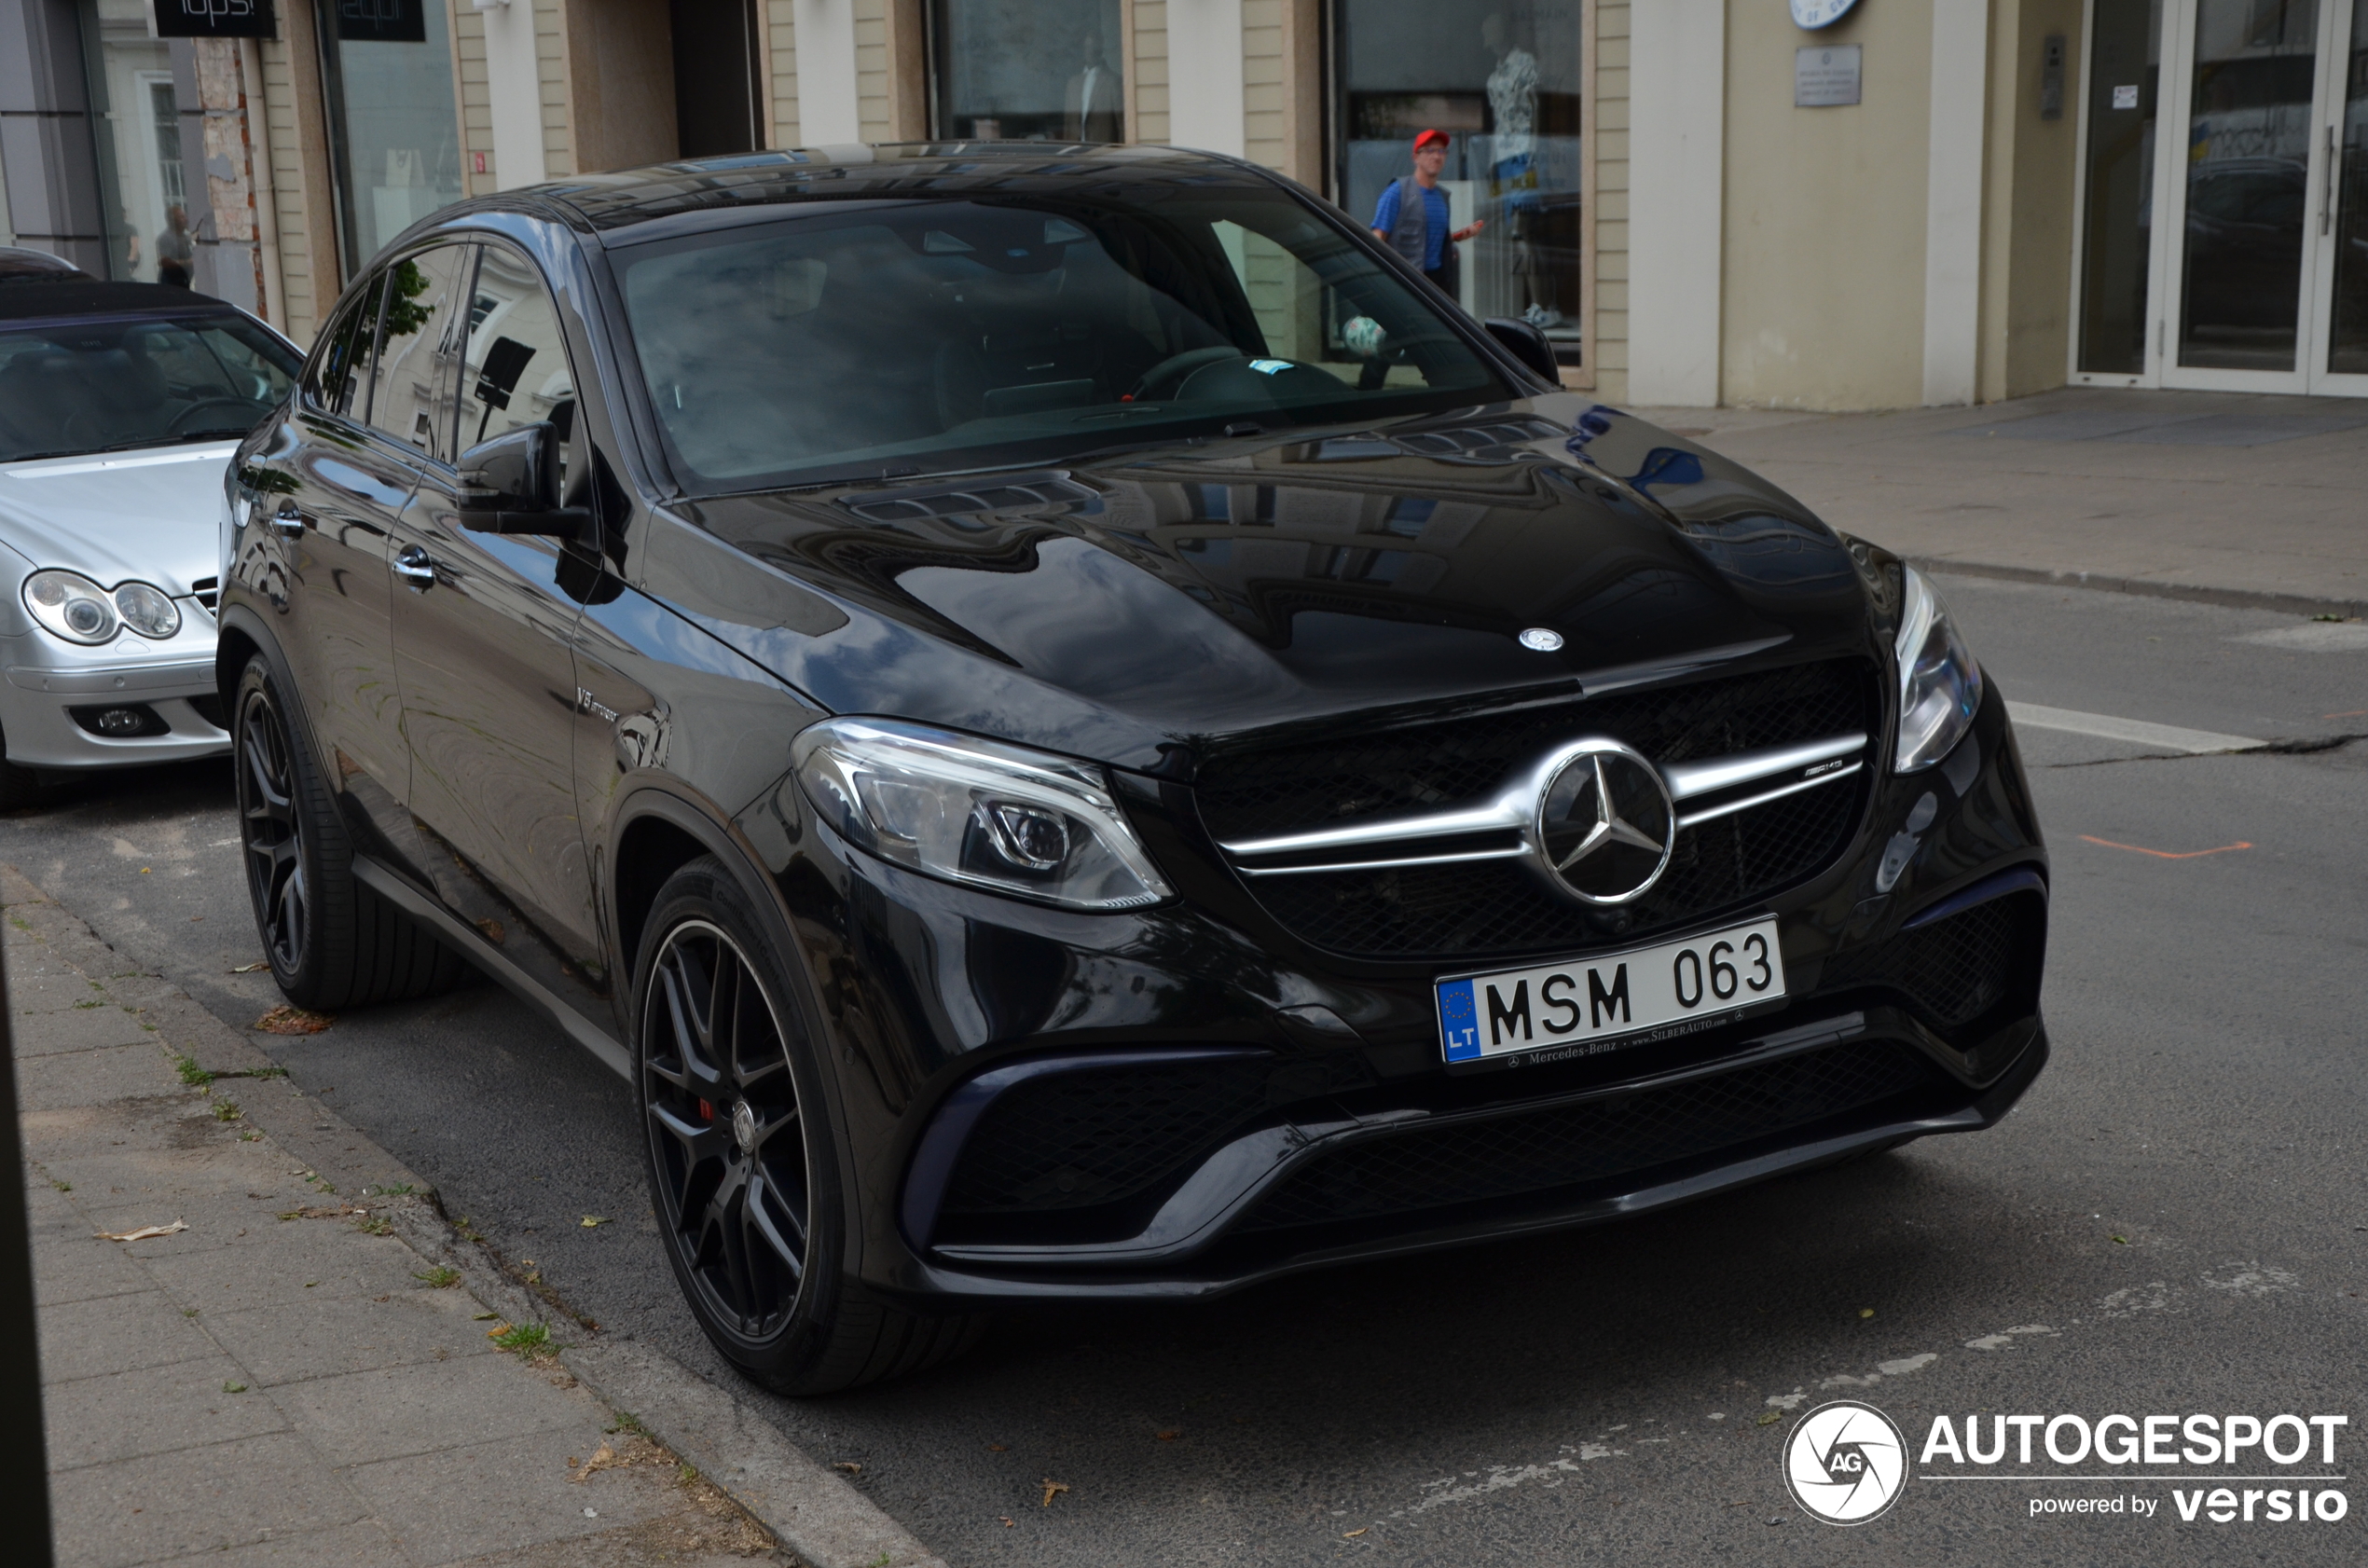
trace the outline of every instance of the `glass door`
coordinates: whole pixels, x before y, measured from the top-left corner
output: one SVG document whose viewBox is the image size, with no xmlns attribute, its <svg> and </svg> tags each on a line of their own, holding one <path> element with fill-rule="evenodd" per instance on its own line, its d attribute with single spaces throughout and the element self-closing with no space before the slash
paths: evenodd
<svg viewBox="0 0 2368 1568">
<path fill-rule="evenodd" d="M 2368 0 L 2183 0 L 2167 9 L 2164 134 L 2158 137 L 2155 206 L 2170 219 L 2150 235 L 2156 298 L 2152 379 L 2175 387 L 2275 392 L 2368 392 L 2368 85 L 2361 72 L 2368 39 Z"/>
</svg>

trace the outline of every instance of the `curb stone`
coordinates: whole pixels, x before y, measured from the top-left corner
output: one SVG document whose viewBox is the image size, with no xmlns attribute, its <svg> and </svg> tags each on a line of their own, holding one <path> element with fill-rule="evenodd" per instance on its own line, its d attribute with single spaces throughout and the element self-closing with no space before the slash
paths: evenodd
<svg viewBox="0 0 2368 1568">
<path fill-rule="evenodd" d="M 2070 570 L 2028 567 L 1926 556 L 1907 557 L 1908 563 L 1924 572 L 1963 575 L 2013 582 L 2072 587 L 2240 609 L 2251 609 L 2305 615 L 2334 614 L 2351 617 L 2368 616 L 2368 600 L 2321 598 L 2274 591 L 2225 588 Z"/>
<path fill-rule="evenodd" d="M 653 1346 L 596 1337 L 587 1342 L 562 1346 L 557 1355 L 568 1371 L 611 1408 L 632 1416 L 649 1434 L 695 1466 L 812 1568 L 947 1568 L 942 1561 L 846 1479 L 821 1467 L 780 1434 L 763 1415 Z M 496 1268 L 482 1249 L 468 1241 L 428 1202 L 411 1202 L 380 1211 L 406 1243 L 426 1260 L 458 1269 L 464 1290 L 510 1322 L 548 1321 L 553 1311 Z"/>
<path fill-rule="evenodd" d="M 131 962 L 13 866 L 0 863 L 0 906 L 76 970 L 105 979 L 170 1060 L 184 1054 L 210 1072 L 234 1080 L 242 1117 L 337 1193 L 363 1200 L 423 1262 L 458 1269 L 462 1288 L 485 1308 L 516 1323 L 558 1321 L 568 1333 L 583 1333 L 561 1310 L 530 1295 L 442 1216 L 430 1186 L 324 1104 L 304 1095 L 282 1077 L 248 1077 L 275 1064 L 251 1038 L 224 1024 L 167 979 L 124 970 Z M 561 1366 L 592 1394 L 687 1462 L 810 1568 L 947 1568 L 944 1563 L 847 1480 L 816 1464 L 751 1407 L 653 1347 L 595 1336 L 558 1352 Z"/>
</svg>

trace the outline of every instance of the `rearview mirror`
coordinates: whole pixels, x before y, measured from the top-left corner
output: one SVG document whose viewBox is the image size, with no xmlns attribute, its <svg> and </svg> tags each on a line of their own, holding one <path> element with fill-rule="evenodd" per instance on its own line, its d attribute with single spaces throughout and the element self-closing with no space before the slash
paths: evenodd
<svg viewBox="0 0 2368 1568">
<path fill-rule="evenodd" d="M 561 438 L 552 423 L 541 422 L 514 429 L 473 447 L 461 456 L 457 509 L 461 524 L 472 530 L 575 539 L 590 528 L 592 514 L 585 508 L 562 506 L 559 463 Z"/>
<path fill-rule="evenodd" d="M 1549 383 L 1557 386 L 1561 384 L 1560 372 L 1550 342 L 1540 329 L 1525 321 L 1513 318 L 1489 318 L 1483 323 L 1485 329 L 1495 341 L 1521 363 Z"/>
</svg>

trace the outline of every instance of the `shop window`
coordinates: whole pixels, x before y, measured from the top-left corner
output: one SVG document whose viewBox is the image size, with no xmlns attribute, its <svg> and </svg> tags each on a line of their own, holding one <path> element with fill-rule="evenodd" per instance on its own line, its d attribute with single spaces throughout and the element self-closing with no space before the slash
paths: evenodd
<svg viewBox="0 0 2368 1568">
<path fill-rule="evenodd" d="M 1581 288 L 1580 0 L 1512 0 L 1494 7 L 1450 7 L 1428 0 L 1337 0 L 1334 128 L 1337 190 L 1345 208 L 1361 222 L 1371 222 L 1390 184 L 1411 173 L 1411 141 L 1422 130 L 1439 129 L 1452 138 L 1439 185 L 1446 190 L 1452 228 L 1483 221 L 1481 234 L 1462 245 L 1454 284 L 1460 303 L 1474 315 L 1521 317 L 1544 330 L 1566 363 L 1577 360 Z"/>
<path fill-rule="evenodd" d="M 178 108 L 168 45 L 150 36 L 145 0 L 82 0 L 79 10 L 91 125 L 99 166 L 101 212 L 106 234 L 108 275 L 116 280 L 191 283 L 195 253 L 194 226 L 186 211 Z"/>
<path fill-rule="evenodd" d="M 318 18 L 348 276 L 358 270 L 404 229 L 464 195 L 447 11 L 441 0 L 318 0 Z"/>
<path fill-rule="evenodd" d="M 1124 140 L 1123 76 L 1120 62 L 1121 17 L 1119 0 L 932 0 L 931 32 L 935 135 L 949 140 L 1040 140 L 1114 143 Z"/>
</svg>

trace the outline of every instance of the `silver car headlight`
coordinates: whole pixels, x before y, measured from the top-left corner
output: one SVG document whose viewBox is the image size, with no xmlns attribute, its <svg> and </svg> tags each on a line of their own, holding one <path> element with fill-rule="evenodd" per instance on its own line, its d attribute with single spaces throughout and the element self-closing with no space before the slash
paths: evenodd
<svg viewBox="0 0 2368 1568">
<path fill-rule="evenodd" d="M 145 638 L 161 640 L 173 637 L 181 627 L 182 617 L 178 608 L 169 595 L 156 586 L 142 582 L 130 582 L 118 586 L 112 595 L 114 606 L 125 624 Z"/>
<path fill-rule="evenodd" d="M 90 581 L 74 572 L 52 569 L 34 572 L 24 582 L 21 595 L 28 610 L 39 626 L 68 641 L 88 646 L 107 642 L 117 633 L 121 621 L 113 598 Z"/>
<path fill-rule="evenodd" d="M 1979 667 L 1957 631 L 1941 598 L 1921 573 L 1906 567 L 1904 603 L 1895 642 L 1900 719 L 1893 768 L 1902 774 L 1928 767 L 1948 755 L 1972 724 L 1982 699 L 1983 682 Z"/>
<path fill-rule="evenodd" d="M 836 831 L 872 854 L 934 877 L 1073 909 L 1109 912 L 1146 907 L 1173 895 L 1120 810 L 1099 768 L 1064 758 L 934 728 L 883 720 L 834 719 L 803 730 L 792 743 L 792 761 L 804 791 Z"/>
</svg>

